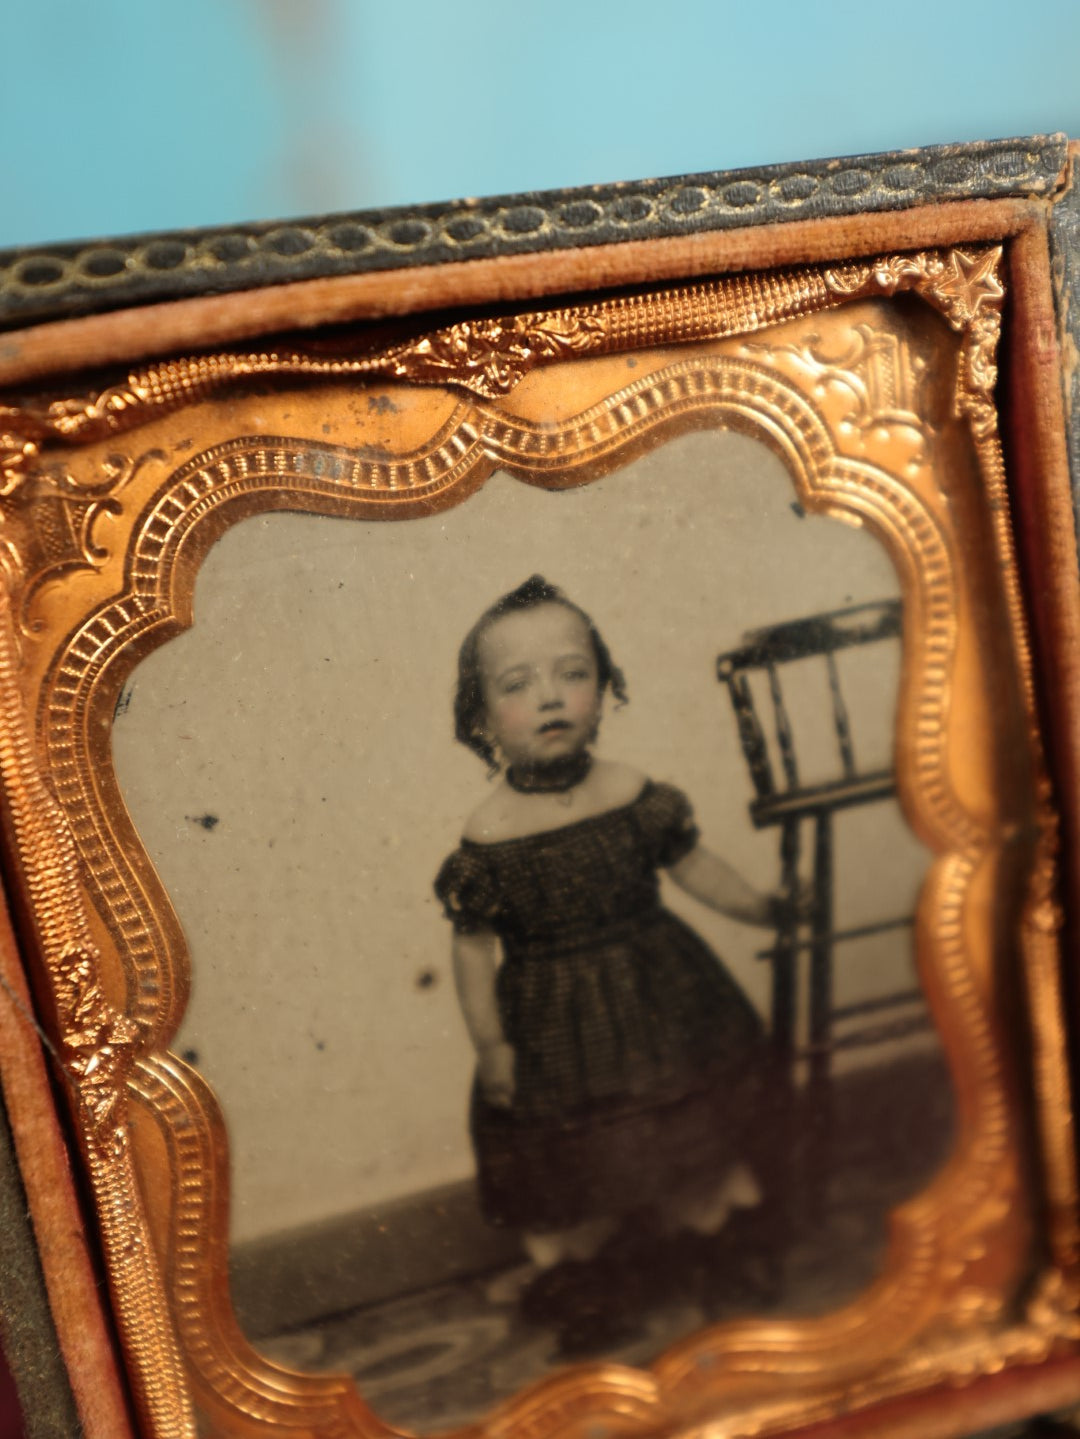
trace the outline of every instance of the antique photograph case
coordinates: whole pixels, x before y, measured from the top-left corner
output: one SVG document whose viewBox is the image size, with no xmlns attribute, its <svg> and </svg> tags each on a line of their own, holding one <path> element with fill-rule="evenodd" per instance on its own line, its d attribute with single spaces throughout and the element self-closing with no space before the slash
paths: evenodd
<svg viewBox="0 0 1080 1439">
<path fill-rule="evenodd" d="M 320 327 L 243 345 L 242 293 L 215 312 L 233 344 L 132 356 L 127 371 L 27 379 L 5 398 L 3 779 L 12 892 L 39 1009 L 72 1110 L 139 1423 L 153 1436 L 459 1434 L 780 1433 L 846 1415 L 888 1434 L 890 1405 L 1067 1358 L 1076 1348 L 1076 1194 L 1060 942 L 1071 859 L 1070 736 L 1040 668 L 1071 622 L 1075 580 L 1062 431 L 1031 356 L 1048 274 L 1044 216 L 1032 199 L 874 215 L 758 243 L 644 247 L 614 288 L 572 294 L 558 256 L 536 257 L 514 303 L 506 270 L 473 279 L 469 305 L 366 325 L 331 288 L 314 297 Z M 1059 567 L 1033 604 L 1024 583 L 1052 533 Z M 109 316 L 60 321 L 129 345 Z M 1076 658 L 1056 654 L 1065 697 Z"/>
</svg>

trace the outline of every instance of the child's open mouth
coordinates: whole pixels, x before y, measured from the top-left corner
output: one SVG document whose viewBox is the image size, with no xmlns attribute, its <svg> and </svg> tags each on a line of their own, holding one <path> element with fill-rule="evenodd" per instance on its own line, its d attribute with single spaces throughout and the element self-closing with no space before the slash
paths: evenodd
<svg viewBox="0 0 1080 1439">
<path fill-rule="evenodd" d="M 540 727 L 539 731 L 540 735 L 568 730 L 571 728 L 569 721 L 562 719 L 548 721 Z"/>
</svg>

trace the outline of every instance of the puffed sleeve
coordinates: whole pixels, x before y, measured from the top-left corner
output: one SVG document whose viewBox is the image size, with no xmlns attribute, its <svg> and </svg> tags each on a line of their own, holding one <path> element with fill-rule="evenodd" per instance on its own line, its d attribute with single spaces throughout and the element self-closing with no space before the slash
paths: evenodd
<svg viewBox="0 0 1080 1439">
<path fill-rule="evenodd" d="M 653 863 L 659 867 L 668 867 L 676 864 L 694 849 L 700 837 L 690 802 L 682 791 L 668 784 L 652 783 L 647 788 L 639 804 L 639 824 Z"/>
<path fill-rule="evenodd" d="M 494 926 L 499 909 L 498 889 L 489 865 L 477 846 L 464 845 L 452 853 L 443 864 L 435 881 L 434 889 L 457 933 L 468 934 L 490 929 Z"/>
</svg>

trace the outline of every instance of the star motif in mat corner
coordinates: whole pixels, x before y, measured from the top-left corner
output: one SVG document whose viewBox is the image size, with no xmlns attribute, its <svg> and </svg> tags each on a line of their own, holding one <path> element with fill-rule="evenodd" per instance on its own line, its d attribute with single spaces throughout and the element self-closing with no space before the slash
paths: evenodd
<svg viewBox="0 0 1080 1439">
<path fill-rule="evenodd" d="M 993 248 L 970 255 L 958 250 L 951 251 L 949 256 L 951 272 L 938 282 L 938 292 L 950 301 L 962 315 L 974 317 L 983 301 L 993 302 L 1004 297 L 1004 290 L 995 272 L 1001 253 L 1001 247 Z"/>
</svg>

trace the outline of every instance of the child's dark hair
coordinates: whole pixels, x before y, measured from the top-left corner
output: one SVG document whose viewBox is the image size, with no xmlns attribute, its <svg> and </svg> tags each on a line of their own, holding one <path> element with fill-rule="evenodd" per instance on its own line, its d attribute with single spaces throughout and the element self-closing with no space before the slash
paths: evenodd
<svg viewBox="0 0 1080 1439">
<path fill-rule="evenodd" d="M 495 768 L 496 762 L 495 749 L 483 731 L 486 709 L 480 653 L 480 641 L 492 624 L 504 616 L 551 604 L 559 605 L 577 615 L 585 624 L 596 658 L 598 687 L 601 695 L 609 688 L 618 704 L 625 704 L 628 698 L 623 673 L 613 662 L 607 646 L 589 615 L 540 575 L 533 575 L 517 588 L 504 595 L 485 611 L 469 631 L 459 651 L 458 680 L 454 703 L 455 738 Z"/>
</svg>

